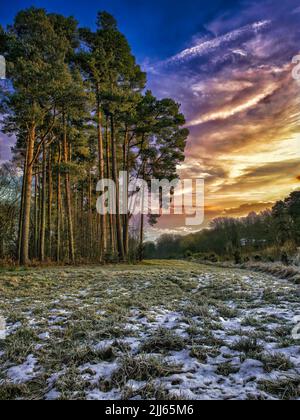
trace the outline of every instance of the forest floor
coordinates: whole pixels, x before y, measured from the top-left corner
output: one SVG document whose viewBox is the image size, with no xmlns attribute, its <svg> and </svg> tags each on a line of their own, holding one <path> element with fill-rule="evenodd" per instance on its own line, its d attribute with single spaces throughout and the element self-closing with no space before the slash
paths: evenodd
<svg viewBox="0 0 300 420">
<path fill-rule="evenodd" d="M 135 266 L 121 266 L 35 269 L 11 271 L 0 271 L 0 314 L 6 321 L 6 331 L 0 331 L 0 399 L 87 399 L 91 400 L 146 399 L 168 400 L 193 399 L 223 399 L 237 400 L 300 399 L 300 340 L 292 334 L 297 332 L 296 323 L 300 321 L 300 287 L 286 280 L 280 280 L 265 274 L 242 270 L 210 267 L 186 262 L 166 261 L 154 261 Z"/>
</svg>

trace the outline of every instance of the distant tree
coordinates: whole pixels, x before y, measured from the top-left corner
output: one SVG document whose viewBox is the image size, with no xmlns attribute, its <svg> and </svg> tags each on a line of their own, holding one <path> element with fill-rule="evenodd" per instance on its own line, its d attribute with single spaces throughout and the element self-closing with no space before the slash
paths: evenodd
<svg viewBox="0 0 300 420">
<path fill-rule="evenodd" d="M 285 201 L 286 211 L 292 220 L 293 226 L 293 235 L 295 240 L 298 245 L 300 244 L 300 191 L 295 191 L 290 194 L 290 195 Z"/>
<path fill-rule="evenodd" d="M 145 242 L 144 247 L 144 254 L 146 259 L 154 259 L 156 256 L 156 246 L 154 242 Z"/>
<path fill-rule="evenodd" d="M 258 214 L 254 212 L 250 213 L 247 217 L 237 218 L 230 218 L 222 217 L 214 219 L 211 223 L 209 228 L 196 233 L 180 237 L 172 235 L 162 235 L 157 241 L 155 257 L 170 258 L 186 257 L 192 254 L 197 257 L 208 260 L 214 261 L 218 260 L 217 256 L 227 259 L 233 259 L 238 265 L 245 259 L 249 259 L 253 253 L 253 258 L 262 259 L 260 252 L 266 251 L 268 247 L 272 247 L 276 249 L 277 255 L 286 265 L 290 260 L 289 254 L 292 253 L 295 246 L 300 244 L 300 191 L 295 191 L 286 199 L 278 202 L 273 206 L 272 210 L 268 209 Z M 274 256 L 269 255 L 270 260 L 274 260 Z"/>
<path fill-rule="evenodd" d="M 275 228 L 277 232 L 277 241 L 279 245 L 283 245 L 287 240 L 291 239 L 291 220 L 289 215 L 287 209 L 286 203 L 283 201 L 278 201 L 275 205 L 272 210 L 272 215 L 274 219 L 275 223 Z"/>
</svg>

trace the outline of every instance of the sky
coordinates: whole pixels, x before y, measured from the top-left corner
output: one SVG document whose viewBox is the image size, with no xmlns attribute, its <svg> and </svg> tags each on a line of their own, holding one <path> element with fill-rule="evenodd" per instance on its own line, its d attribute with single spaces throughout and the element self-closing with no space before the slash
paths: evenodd
<svg viewBox="0 0 300 420">
<path fill-rule="evenodd" d="M 261 211 L 300 187 L 300 138 L 299 123 L 300 87 L 292 77 L 292 58 L 300 53 L 300 9 L 299 0 L 250 0 L 246 1 L 160 0 L 147 1 L 139 0 L 21 1 L 12 0 L 1 5 L 0 25 L 10 24 L 17 11 L 32 5 L 76 17 L 82 26 L 93 27 L 97 10 L 108 10 L 117 18 L 121 31 L 126 35 L 139 62 L 148 74 L 148 87 L 159 97 L 171 97 L 181 103 L 190 131 L 184 164 L 178 169 L 182 178 L 205 178 L 205 223 L 217 216 L 243 216 L 252 211 Z M 187 233 L 202 228 L 185 226 L 184 217 L 178 216 L 162 217 L 158 225 L 148 231 L 148 238 L 153 238 L 162 233 Z M 0 134 L 0 154 L 5 158 L 13 140 L 9 140 Z"/>
</svg>

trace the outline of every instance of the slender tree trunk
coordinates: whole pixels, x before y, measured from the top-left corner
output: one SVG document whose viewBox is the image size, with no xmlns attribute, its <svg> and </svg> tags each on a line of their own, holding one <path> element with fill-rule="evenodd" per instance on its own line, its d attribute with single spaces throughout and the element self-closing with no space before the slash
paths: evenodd
<svg viewBox="0 0 300 420">
<path fill-rule="evenodd" d="M 80 245 L 78 242 L 78 225 L 79 227 L 78 218 L 78 190 L 76 187 L 74 191 L 74 196 L 73 200 L 74 204 L 74 234 L 75 248 L 78 252 L 78 255 L 81 256 L 81 252 Z"/>
<path fill-rule="evenodd" d="M 121 220 L 120 214 L 119 191 L 119 182 L 117 162 L 116 141 L 115 137 L 114 128 L 114 123 L 113 116 L 111 116 L 111 139 L 112 161 L 112 169 L 113 179 L 115 183 L 116 187 L 116 216 L 115 214 L 116 222 L 116 226 L 117 242 L 119 258 L 122 262 L 125 259 L 124 252 L 123 240 Z"/>
<path fill-rule="evenodd" d="M 35 125 L 33 124 L 30 130 L 27 147 L 28 149 L 27 160 L 26 179 L 24 187 L 24 204 L 22 226 L 22 239 L 20 257 L 20 263 L 26 266 L 29 262 L 29 250 L 30 228 L 31 199 L 32 191 L 33 165 L 34 151 L 36 131 Z"/>
<path fill-rule="evenodd" d="M 46 147 L 44 143 L 43 147 L 42 160 L 42 181 L 41 202 L 40 227 L 40 233 L 39 254 L 39 258 L 41 262 L 45 262 L 45 243 L 46 221 L 46 168 Z"/>
<path fill-rule="evenodd" d="M 66 206 L 68 230 L 69 254 L 70 261 L 74 264 L 75 262 L 75 254 L 74 235 L 73 230 L 72 209 L 71 196 L 70 179 L 70 175 L 66 169 L 65 176 L 65 186 L 66 202 Z M 63 120 L 63 159 L 65 164 L 67 164 L 69 160 L 68 148 L 67 133 L 67 128 L 66 119 L 64 115 Z"/>
<path fill-rule="evenodd" d="M 107 116 L 106 123 L 106 161 L 107 179 L 111 179 L 112 173 L 111 175 L 110 155 L 111 155 L 110 150 L 110 142 L 109 125 L 109 121 Z M 110 246 L 110 250 L 112 254 L 115 254 L 116 247 L 115 246 L 115 232 L 114 225 L 115 227 L 114 219 L 114 215 L 110 213 L 109 216 L 109 228 Z"/>
<path fill-rule="evenodd" d="M 86 238 L 85 229 L 83 229 L 84 223 L 84 186 L 82 186 L 81 199 L 81 224 L 82 242 L 81 247 L 83 256 L 86 257 Z"/>
<path fill-rule="evenodd" d="M 97 86 L 97 116 L 98 146 L 99 168 L 99 179 L 101 180 L 105 178 L 105 171 L 104 150 L 103 144 L 102 123 L 102 116 L 100 107 L 99 96 L 99 86 Z M 100 215 L 101 240 L 100 251 L 100 261 L 104 261 L 107 248 L 107 222 L 106 215 Z"/>
<path fill-rule="evenodd" d="M 139 249 L 139 261 L 142 261 L 144 257 L 144 214 L 141 214 L 140 224 L 140 228 Z"/>
<path fill-rule="evenodd" d="M 62 206 L 61 189 L 61 175 L 60 171 L 61 157 L 61 148 L 59 144 L 58 170 L 57 171 L 57 184 L 56 188 L 57 198 L 57 213 L 56 234 L 56 261 L 59 262 L 60 260 L 60 256 L 61 236 L 61 210 Z"/>
<path fill-rule="evenodd" d="M 49 146 L 48 155 L 48 224 L 47 222 L 48 228 L 48 251 L 50 259 L 52 258 L 52 206 L 53 192 L 52 171 L 52 158 L 51 149 Z"/>
<path fill-rule="evenodd" d="M 129 216 L 128 214 L 124 216 L 125 220 L 124 221 L 124 227 L 123 234 L 124 240 L 123 238 L 124 244 L 124 252 L 126 260 L 128 260 L 129 248 Z"/>
<path fill-rule="evenodd" d="M 39 181 L 38 166 L 36 169 L 37 173 L 35 175 L 35 198 L 34 203 L 35 201 L 34 208 L 34 258 L 38 258 L 39 241 L 38 236 L 39 238 L 39 219 L 38 215 L 39 211 L 39 198 L 38 194 L 39 190 Z"/>
<path fill-rule="evenodd" d="M 125 137 L 124 135 L 123 154 L 123 169 L 125 173 L 126 171 L 127 181 L 126 199 L 127 203 L 127 211 L 128 209 L 128 194 L 129 172 L 129 162 L 128 135 L 128 131 L 126 127 Z M 123 217 L 124 223 L 123 234 L 124 252 L 126 260 L 128 260 L 129 244 L 129 215 L 128 210 L 127 212 Z"/>
<path fill-rule="evenodd" d="M 22 236 L 23 232 L 22 230 L 23 224 L 24 211 L 25 195 L 25 190 L 27 174 L 28 156 L 28 147 L 26 147 L 26 152 L 25 156 L 23 173 L 22 186 L 21 198 L 20 209 L 19 219 L 18 236 L 18 260 L 20 263 L 21 259 L 22 240 Z M 28 138 L 27 141 L 28 143 Z"/>
<path fill-rule="evenodd" d="M 144 194 L 145 192 L 143 188 L 142 201 L 141 211 L 140 228 L 140 235 L 139 242 L 140 240 L 139 247 L 139 261 L 142 261 L 144 258 L 144 219 L 145 221 L 144 212 L 144 198 L 145 200 Z M 146 178 L 145 177 L 145 167 L 143 164 L 143 168 L 142 179 Z"/>
<path fill-rule="evenodd" d="M 88 221 L 89 231 L 89 256 L 92 257 L 93 249 L 93 223 L 92 204 L 92 182 L 91 171 L 89 168 L 89 174 L 88 193 L 88 217 L 89 223 Z M 103 232 L 100 233 L 103 234 Z"/>
</svg>

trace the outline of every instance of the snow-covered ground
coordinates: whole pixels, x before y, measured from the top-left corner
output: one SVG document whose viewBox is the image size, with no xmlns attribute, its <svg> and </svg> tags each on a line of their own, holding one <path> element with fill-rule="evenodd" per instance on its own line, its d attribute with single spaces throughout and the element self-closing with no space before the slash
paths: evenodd
<svg viewBox="0 0 300 420">
<path fill-rule="evenodd" d="M 147 263 L 134 267 L 80 268 L 39 270 L 0 274 L 0 312 L 6 320 L 6 338 L 0 341 L 0 399 L 88 399 L 92 400 L 119 399 L 244 399 L 300 399 L 300 342 L 295 334 L 300 312 L 300 299 L 299 286 L 267 275 L 231 269 L 222 269 L 189 263 L 172 261 Z"/>
</svg>

